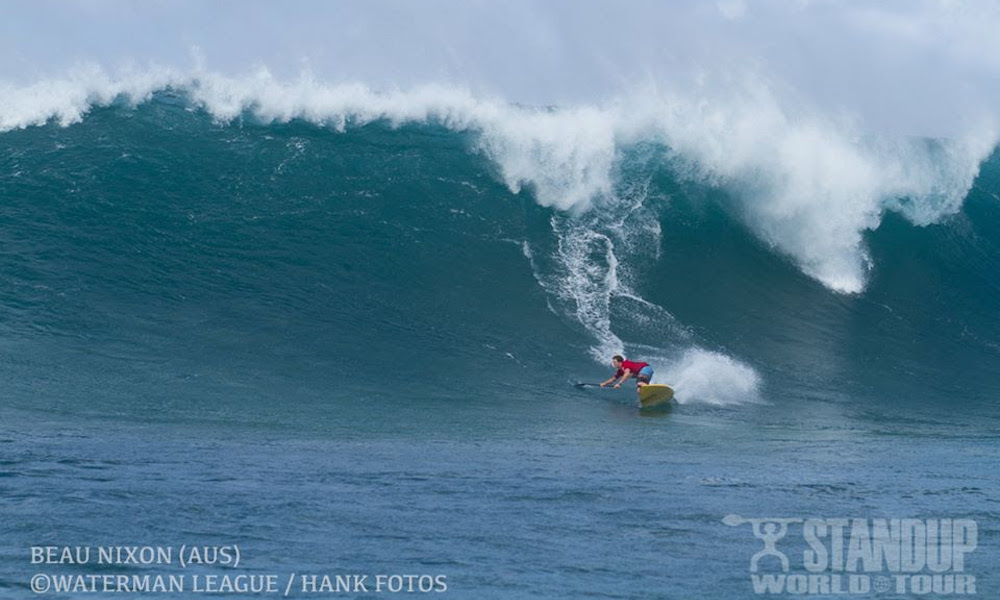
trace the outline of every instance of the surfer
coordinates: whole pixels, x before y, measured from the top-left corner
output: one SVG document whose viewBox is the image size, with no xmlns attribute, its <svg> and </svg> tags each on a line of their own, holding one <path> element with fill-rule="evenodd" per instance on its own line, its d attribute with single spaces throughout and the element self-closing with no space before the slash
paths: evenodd
<svg viewBox="0 0 1000 600">
<path fill-rule="evenodd" d="M 614 388 L 619 388 L 621 384 L 630 377 L 634 376 L 637 380 L 637 389 L 649 384 L 654 371 L 648 363 L 626 360 L 620 355 L 615 355 L 612 359 L 612 365 L 617 371 L 612 377 L 600 384 L 601 387 L 605 387 L 610 384 L 614 383 Z"/>
</svg>

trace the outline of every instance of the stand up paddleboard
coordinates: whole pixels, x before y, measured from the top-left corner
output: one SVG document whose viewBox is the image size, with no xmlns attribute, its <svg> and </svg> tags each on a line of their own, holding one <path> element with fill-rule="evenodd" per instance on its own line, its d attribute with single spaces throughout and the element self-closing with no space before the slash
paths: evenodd
<svg viewBox="0 0 1000 600">
<path fill-rule="evenodd" d="M 639 388 L 639 393 L 640 407 L 645 408 L 664 405 L 670 402 L 674 395 L 674 391 L 670 386 L 659 384 L 649 384 Z"/>
</svg>

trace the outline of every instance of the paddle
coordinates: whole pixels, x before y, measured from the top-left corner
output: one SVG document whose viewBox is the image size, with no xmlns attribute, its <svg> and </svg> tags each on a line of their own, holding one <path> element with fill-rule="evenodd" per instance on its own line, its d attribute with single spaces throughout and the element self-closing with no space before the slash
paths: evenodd
<svg viewBox="0 0 1000 600">
<path fill-rule="evenodd" d="M 580 382 L 573 385 L 577 388 L 580 389 L 587 387 L 600 387 L 600 383 L 599 383 Z"/>
</svg>

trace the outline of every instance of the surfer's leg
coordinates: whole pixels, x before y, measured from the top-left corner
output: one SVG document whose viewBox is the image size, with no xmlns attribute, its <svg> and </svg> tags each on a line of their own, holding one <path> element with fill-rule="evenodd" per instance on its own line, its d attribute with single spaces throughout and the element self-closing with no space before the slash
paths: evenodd
<svg viewBox="0 0 1000 600">
<path fill-rule="evenodd" d="M 650 383 L 653 373 L 652 367 L 647 366 L 640 369 L 636 376 L 637 378 L 637 387 L 641 387 Z"/>
</svg>

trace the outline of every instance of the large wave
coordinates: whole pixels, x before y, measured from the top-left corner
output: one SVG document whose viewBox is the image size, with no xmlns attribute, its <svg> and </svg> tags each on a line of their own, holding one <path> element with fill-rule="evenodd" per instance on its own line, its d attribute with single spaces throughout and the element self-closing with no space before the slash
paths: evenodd
<svg viewBox="0 0 1000 600">
<path fill-rule="evenodd" d="M 248 119 L 267 124 L 299 120 L 341 132 L 380 121 L 395 126 L 428 123 L 471 134 L 471 149 L 489 158 L 511 193 L 527 190 L 539 205 L 556 209 L 550 221 L 552 243 L 526 238 L 521 246 L 554 311 L 582 325 L 595 341 L 590 353 L 602 363 L 613 353 L 636 350 L 678 383 L 680 399 L 702 399 L 720 403 L 753 396 L 761 380 L 755 370 L 737 359 L 702 346 L 668 311 L 642 297 L 636 284 L 643 261 L 655 261 L 660 250 L 661 223 L 651 205 L 671 198 L 650 198 L 649 181 L 656 169 L 634 169 L 635 162 L 656 163 L 679 178 L 718 190 L 722 208 L 742 221 L 762 242 L 793 261 L 805 273 L 836 293 L 862 293 L 871 263 L 864 233 L 878 228 L 886 212 L 896 212 L 918 226 L 937 222 L 960 209 L 981 165 L 997 144 L 997 130 L 992 123 L 980 123 L 962 136 L 946 139 L 891 138 L 862 132 L 847 118 L 832 118 L 797 107 L 793 112 L 782 106 L 765 85 L 751 79 L 714 86 L 679 91 L 647 87 L 601 104 L 549 107 L 517 105 L 455 87 L 430 85 L 404 90 L 376 91 L 363 84 L 327 84 L 308 75 L 285 82 L 262 69 L 247 77 L 231 77 L 203 70 L 187 73 L 161 68 L 111 74 L 94 66 L 65 77 L 25 86 L 6 85 L 1 91 L 0 130 L 6 131 L 53 122 L 66 126 L 80 122 L 93 107 L 122 103 L 140 105 L 162 92 L 178 95 L 188 107 L 205 111 L 222 125 Z M 661 335 L 649 340 L 641 332 L 653 322 Z"/>
<path fill-rule="evenodd" d="M 616 173 L 624 150 L 644 142 L 663 144 L 672 151 L 668 159 L 680 174 L 726 190 L 736 213 L 765 242 L 794 260 L 804 272 L 837 292 L 856 293 L 864 289 L 870 260 L 863 241 L 863 232 L 876 229 L 886 211 L 897 211 L 916 225 L 928 225 L 958 211 L 983 161 L 997 145 L 998 131 L 995 122 L 977 123 L 960 137 L 935 140 L 867 135 L 848 120 L 783 108 L 764 85 L 746 80 L 710 94 L 703 88 L 678 92 L 648 88 L 605 104 L 541 108 L 514 105 L 497 98 L 482 98 L 460 88 L 429 85 L 408 90 L 376 91 L 362 84 L 328 85 L 307 75 L 293 81 L 279 81 L 262 69 L 248 77 L 234 78 L 203 71 L 188 75 L 168 69 L 110 75 L 95 66 L 64 79 L 2 89 L 6 104 L 0 110 L 0 131 L 54 121 L 65 125 L 78 122 L 91 107 L 119 101 L 142 103 L 158 90 L 175 89 L 223 123 L 249 115 L 269 123 L 299 119 L 340 130 L 381 120 L 394 124 L 431 122 L 476 134 L 476 148 L 494 160 L 505 183 L 515 192 L 528 185 L 540 204 L 578 213 L 614 198 Z"/>
</svg>

